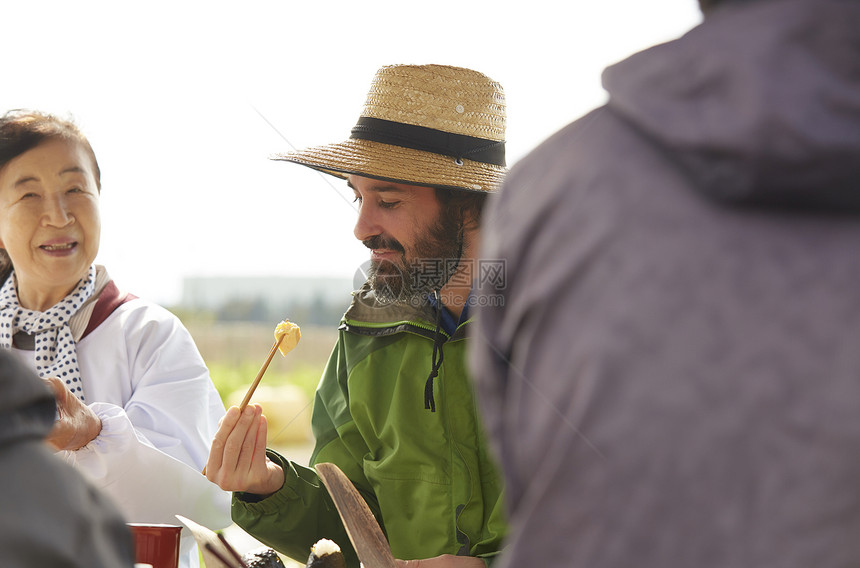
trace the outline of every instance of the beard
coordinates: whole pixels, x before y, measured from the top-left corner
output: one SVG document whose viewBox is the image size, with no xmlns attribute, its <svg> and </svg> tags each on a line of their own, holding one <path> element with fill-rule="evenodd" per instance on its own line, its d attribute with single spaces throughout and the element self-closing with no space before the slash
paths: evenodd
<svg viewBox="0 0 860 568">
<path fill-rule="evenodd" d="M 408 302 L 418 306 L 417 302 L 424 302 L 433 290 L 439 290 L 450 278 L 457 269 L 462 252 L 462 241 L 459 223 L 448 215 L 443 214 L 421 235 L 417 238 L 412 250 L 406 251 L 404 246 L 396 239 L 377 235 L 361 242 L 370 249 L 387 249 L 400 253 L 397 262 L 388 260 L 373 261 L 368 272 L 368 281 L 378 300 L 383 303 Z"/>
</svg>

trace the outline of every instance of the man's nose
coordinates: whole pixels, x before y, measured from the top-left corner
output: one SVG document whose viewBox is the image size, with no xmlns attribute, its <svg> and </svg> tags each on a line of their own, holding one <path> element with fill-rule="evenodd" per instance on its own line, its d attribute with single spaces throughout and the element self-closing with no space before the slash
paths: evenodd
<svg viewBox="0 0 860 568">
<path fill-rule="evenodd" d="M 376 216 L 373 212 L 371 207 L 366 206 L 363 204 L 359 206 L 357 220 L 354 229 L 354 235 L 359 241 L 363 241 L 369 238 L 377 235 L 382 232 L 381 227 L 378 223 Z"/>
</svg>

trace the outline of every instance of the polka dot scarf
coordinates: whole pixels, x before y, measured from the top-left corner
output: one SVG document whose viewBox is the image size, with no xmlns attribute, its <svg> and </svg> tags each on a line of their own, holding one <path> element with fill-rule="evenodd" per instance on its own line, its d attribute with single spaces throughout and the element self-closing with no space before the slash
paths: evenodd
<svg viewBox="0 0 860 568">
<path fill-rule="evenodd" d="M 31 335 L 35 335 L 35 356 L 36 370 L 40 377 L 57 377 L 64 381 L 69 389 L 83 401 L 85 400 L 76 353 L 76 345 L 68 322 L 71 317 L 94 292 L 95 267 L 91 266 L 87 275 L 68 296 L 45 312 L 34 311 L 20 307 L 15 284 L 14 270 L 0 289 L 0 348 L 11 349 L 13 336 L 19 331 L 23 331 Z"/>
</svg>

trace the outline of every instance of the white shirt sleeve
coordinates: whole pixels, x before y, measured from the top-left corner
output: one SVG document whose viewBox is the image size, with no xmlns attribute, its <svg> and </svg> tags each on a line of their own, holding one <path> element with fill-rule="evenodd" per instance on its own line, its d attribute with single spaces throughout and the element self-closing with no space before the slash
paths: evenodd
<svg viewBox="0 0 860 568">
<path fill-rule="evenodd" d="M 89 405 L 102 421 L 102 430 L 99 436 L 88 445 L 76 451 L 64 451 L 58 453 L 63 459 L 83 473 L 97 486 L 110 495 L 130 522 L 177 524 L 176 513 L 198 521 L 205 526 L 217 529 L 229 525 L 229 495 L 207 480 L 200 471 L 156 448 L 141 433 L 137 432 L 125 411 L 116 405 L 104 403 L 94 403 Z"/>
</svg>

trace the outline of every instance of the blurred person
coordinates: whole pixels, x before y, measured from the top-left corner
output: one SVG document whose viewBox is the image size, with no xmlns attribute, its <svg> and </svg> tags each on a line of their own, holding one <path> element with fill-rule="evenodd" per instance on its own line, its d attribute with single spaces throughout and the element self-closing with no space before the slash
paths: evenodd
<svg viewBox="0 0 860 568">
<path fill-rule="evenodd" d="M 643 51 L 605 70 L 603 80 L 609 102 L 561 130 L 519 162 L 486 212 L 481 256 L 506 260 L 504 285 L 480 290 L 503 295 L 503 307 L 481 307 L 469 357 L 489 435 L 504 472 L 511 531 L 502 566 L 641 567 L 848 567 L 860 559 L 860 351 L 856 348 L 860 312 L 860 2 L 845 0 L 714 1 L 703 5 L 704 21 L 679 39 Z"/>
<path fill-rule="evenodd" d="M 58 418 L 47 440 L 60 456 L 113 498 L 128 522 L 177 524 L 175 513 L 218 528 L 229 525 L 229 496 L 201 475 L 219 419 L 224 415 L 224 408 L 193 340 L 178 319 L 162 307 L 121 292 L 103 266 L 94 264 L 100 241 L 99 195 L 101 190 L 99 165 L 88 141 L 73 123 L 41 112 L 11 111 L 0 120 L 0 344 L 50 384 L 57 399 Z M 190 533 L 183 535 L 181 567 L 198 566 L 197 548 Z"/>
<path fill-rule="evenodd" d="M 0 351 L 0 476 L 3 480 L 0 490 L 0 556 L 4 568 L 30 568 L 36 566 L 57 566 L 81 568 L 103 568 L 132 567 L 134 560 L 134 552 L 131 534 L 122 516 L 111 500 L 98 491 L 70 466 L 55 458 L 44 442 L 54 423 L 56 404 L 52 391 L 8 352 Z"/>
<path fill-rule="evenodd" d="M 380 68 L 374 79 L 364 108 L 349 140 L 279 157 L 348 180 L 360 209 L 353 234 L 372 251 L 369 277 L 342 318 L 339 337 L 316 393 L 312 423 L 316 444 L 309 464 L 333 462 L 352 480 L 386 531 L 394 557 L 427 567 L 486 566 L 497 554 L 505 531 L 499 475 L 485 443 L 465 362 L 471 283 L 477 276 L 475 256 L 482 204 L 488 192 L 494 191 L 505 173 L 504 158 L 505 101 L 502 86 L 480 73 L 467 69 L 437 65 L 397 65 Z M 224 489 L 234 491 L 233 520 L 260 541 L 303 562 L 313 544 L 323 536 L 339 544 L 350 566 L 358 566 L 358 559 L 335 508 L 314 470 L 266 449 L 266 423 L 259 406 L 251 405 L 242 414 L 230 407 L 213 443 L 206 474 Z"/>
</svg>

